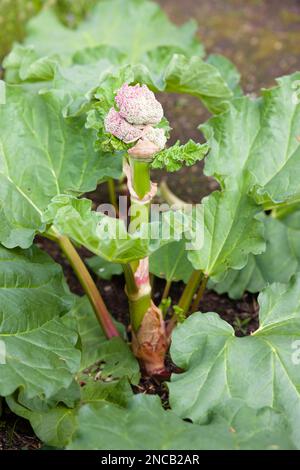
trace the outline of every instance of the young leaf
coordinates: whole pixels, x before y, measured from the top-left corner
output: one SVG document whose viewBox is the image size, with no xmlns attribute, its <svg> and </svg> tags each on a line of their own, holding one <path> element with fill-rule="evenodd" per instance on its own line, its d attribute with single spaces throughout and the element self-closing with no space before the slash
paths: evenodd
<svg viewBox="0 0 300 470">
<path fill-rule="evenodd" d="M 300 232 L 291 228 L 286 227 L 283 222 L 273 218 L 264 216 L 262 220 L 264 221 L 266 246 L 266 251 L 255 256 L 249 255 L 248 261 L 245 267 L 240 270 L 230 270 L 222 282 L 215 284 L 210 282 L 210 286 L 220 294 L 227 292 L 232 299 L 240 298 L 246 290 L 255 293 L 260 291 L 273 282 L 280 282 L 284 283 L 289 281 L 292 275 L 299 271 L 300 267 Z"/>
<path fill-rule="evenodd" d="M 20 387 L 26 392 L 27 396 L 44 395 L 48 398 L 60 389 L 67 386 L 71 383 L 73 374 L 78 370 L 80 359 L 80 353 L 75 347 L 77 336 L 75 331 L 66 327 L 61 316 L 69 310 L 73 303 L 73 297 L 69 292 L 64 281 L 60 267 L 51 260 L 46 254 L 41 252 L 35 246 L 25 252 L 18 249 L 10 250 L 0 247 L 0 302 L 1 306 L 0 311 L 1 324 L 0 329 L 0 339 L 5 349 L 4 363 L 0 365 L 0 395 L 5 396 L 13 392 Z"/>
<path fill-rule="evenodd" d="M 190 140 L 185 144 L 181 146 L 179 140 L 171 147 L 161 151 L 156 155 L 152 164 L 152 168 L 156 169 L 159 168 L 164 168 L 168 171 L 171 172 L 179 170 L 183 165 L 191 166 L 200 160 L 202 160 L 208 151 L 208 147 L 207 144 L 202 144 L 196 143 Z"/>
<path fill-rule="evenodd" d="M 217 280 L 221 280 L 229 268 L 241 269 L 247 263 L 248 255 L 251 253 L 259 254 L 264 250 L 265 246 L 263 238 L 263 223 L 255 218 L 260 208 L 248 197 L 237 191 L 216 191 L 203 200 L 203 210 L 200 214 L 199 224 L 204 227 L 203 247 L 198 250 L 188 250 L 188 257 L 194 268 L 202 270 L 207 276 L 212 277 Z"/>
<path fill-rule="evenodd" d="M 300 417 L 300 395 L 298 386 L 300 378 L 298 343 L 300 336 L 300 309 L 299 305 L 300 289 L 300 276 L 298 275 L 288 285 L 278 284 L 271 285 L 259 296 L 260 312 L 260 325 L 257 331 L 249 337 L 238 338 L 229 324 L 222 320 L 215 313 L 201 314 L 197 313 L 192 315 L 174 331 L 171 349 L 172 360 L 186 371 L 182 374 L 172 376 L 172 382 L 169 387 L 171 405 L 175 412 L 185 418 L 189 418 L 196 422 L 202 419 L 217 404 L 222 404 L 228 398 L 240 398 L 249 406 L 257 408 L 269 406 L 278 411 L 282 411 L 287 418 L 292 430 L 293 439 L 298 448 L 300 447 L 300 434 L 298 425 Z"/>
<path fill-rule="evenodd" d="M 261 99 L 252 99 L 248 97 L 240 98 L 232 101 L 227 112 L 210 120 L 201 128 L 208 140 L 211 150 L 205 165 L 205 174 L 215 176 L 222 184 L 231 189 L 239 186 L 243 192 L 253 192 L 257 202 L 267 205 L 277 203 L 300 200 L 299 180 L 300 176 L 300 101 L 297 97 L 297 87 L 300 77 L 300 72 L 289 76 L 279 78 L 277 86 L 268 90 L 263 90 Z"/>
</svg>

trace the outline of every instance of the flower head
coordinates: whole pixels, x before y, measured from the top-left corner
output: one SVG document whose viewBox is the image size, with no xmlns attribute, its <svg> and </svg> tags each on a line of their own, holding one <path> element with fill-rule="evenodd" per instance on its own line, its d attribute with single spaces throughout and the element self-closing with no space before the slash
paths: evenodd
<svg viewBox="0 0 300 470">
<path fill-rule="evenodd" d="M 111 108 L 105 119 L 105 128 L 108 133 L 110 133 L 124 142 L 127 143 L 133 142 L 139 139 L 142 135 L 142 130 L 134 126 L 121 117 L 120 113 L 113 108 Z"/>
<path fill-rule="evenodd" d="M 126 83 L 118 90 L 115 100 L 119 108 L 120 116 L 126 119 L 129 123 L 137 125 L 154 125 L 159 123 L 163 116 L 163 109 L 160 103 L 156 99 L 154 93 L 148 89 L 146 85 L 139 85 L 131 86 Z"/>
</svg>

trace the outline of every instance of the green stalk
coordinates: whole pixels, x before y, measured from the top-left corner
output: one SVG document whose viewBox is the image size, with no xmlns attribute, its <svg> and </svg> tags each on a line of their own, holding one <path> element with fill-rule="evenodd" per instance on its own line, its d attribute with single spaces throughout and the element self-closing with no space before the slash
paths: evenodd
<svg viewBox="0 0 300 470">
<path fill-rule="evenodd" d="M 183 315 L 188 313 L 188 312 L 194 296 L 196 292 L 202 277 L 202 271 L 198 270 L 195 270 L 190 277 L 189 281 L 186 285 L 184 290 L 179 301 L 178 305 L 182 310 Z"/>
<path fill-rule="evenodd" d="M 127 265 L 124 270 L 126 285 L 126 290 L 129 301 L 130 314 L 131 318 L 131 324 L 134 331 L 137 332 L 147 311 L 151 305 L 151 287 L 150 282 L 137 287 L 134 275 L 138 268 L 138 263 L 131 263 L 131 265 Z M 150 172 L 150 163 L 132 158 L 129 159 L 132 177 L 132 186 L 139 199 L 141 200 L 148 194 L 151 189 Z M 131 198 L 131 224 L 135 222 L 133 231 L 138 230 L 141 224 L 149 222 L 149 210 L 150 204 L 140 204 L 133 198 Z M 134 289 L 133 282 L 135 286 Z"/>
<path fill-rule="evenodd" d="M 149 192 L 151 188 L 150 173 L 150 166 L 149 162 L 139 161 L 130 157 L 130 166 L 132 174 L 132 182 L 133 188 L 139 198 L 139 199 L 143 199 Z M 149 222 L 149 210 L 150 204 L 145 204 L 141 205 L 133 199 L 131 199 L 131 222 L 134 226 L 134 229 L 132 231 L 138 230 L 141 224 Z M 141 223 L 134 223 L 137 219 Z"/>
<path fill-rule="evenodd" d="M 115 183 L 113 179 L 111 178 L 110 177 L 107 181 L 107 185 L 108 189 L 110 203 L 114 206 L 115 209 L 117 214 L 118 214 L 118 207 L 116 193 L 115 187 Z"/>
<path fill-rule="evenodd" d="M 94 282 L 90 274 L 78 253 L 68 237 L 61 235 L 53 226 L 47 233 L 48 237 L 56 241 L 67 258 L 77 277 L 85 292 L 89 299 L 95 313 L 98 321 L 102 328 L 107 338 L 110 339 L 113 337 L 120 336 L 103 300 L 101 295 Z"/>
<path fill-rule="evenodd" d="M 191 308 L 192 313 L 197 311 L 200 301 L 202 298 L 205 291 L 208 280 L 208 278 L 207 276 L 203 276 L 202 280 L 201 280 L 199 288 L 195 299 L 192 305 L 192 310 Z"/>
<path fill-rule="evenodd" d="M 162 300 L 166 299 L 168 296 L 172 283 L 173 282 L 169 280 L 169 281 L 166 282 L 162 297 Z"/>
</svg>

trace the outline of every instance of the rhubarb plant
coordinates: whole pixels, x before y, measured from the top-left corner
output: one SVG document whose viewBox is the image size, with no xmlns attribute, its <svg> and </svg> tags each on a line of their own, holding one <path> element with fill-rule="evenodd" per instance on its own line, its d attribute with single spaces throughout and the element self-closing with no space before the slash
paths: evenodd
<svg viewBox="0 0 300 470">
<path fill-rule="evenodd" d="M 52 8 L 44 10 L 29 23 L 25 44 L 16 44 L 5 60 L 5 80 L 0 87 L 0 393 L 12 411 L 30 421 L 36 435 L 48 446 L 71 449 L 300 449 L 299 420 L 300 406 L 299 383 L 299 174 L 300 124 L 299 72 L 279 79 L 275 87 L 262 91 L 261 97 L 242 96 L 237 69 L 225 58 L 213 55 L 206 58 L 192 22 L 176 28 L 154 3 L 143 0 L 104 0 L 73 30 L 62 24 Z M 185 93 L 197 97 L 213 116 L 200 127 L 204 137 L 200 142 L 167 143 L 172 131 L 156 92 Z M 198 309 L 207 287 L 235 298 L 247 291 L 259 293 L 259 327 L 249 337 L 237 338 L 232 327 L 215 313 L 200 313 Z M 156 168 L 172 173 L 204 159 L 204 173 L 218 181 L 219 188 L 194 205 L 187 205 L 163 186 L 158 188 L 151 178 Z M 91 193 L 104 182 L 122 178 L 126 183 L 126 212 L 106 204 L 97 207 Z M 110 284 L 114 275 L 119 275 L 128 301 L 121 313 L 105 301 L 86 265 Z M 60 266 L 41 249 L 57 246 L 76 276 L 85 295 L 71 293 Z M 166 403 L 138 391 L 144 391 L 141 375 L 154 381 L 165 380 Z M 158 196 L 171 204 L 156 216 L 152 211 Z M 163 294 L 156 296 L 152 277 L 165 279 Z M 169 365 L 171 361 L 178 367 L 172 375 Z M 88 251 L 95 256 L 83 260 Z"/>
</svg>

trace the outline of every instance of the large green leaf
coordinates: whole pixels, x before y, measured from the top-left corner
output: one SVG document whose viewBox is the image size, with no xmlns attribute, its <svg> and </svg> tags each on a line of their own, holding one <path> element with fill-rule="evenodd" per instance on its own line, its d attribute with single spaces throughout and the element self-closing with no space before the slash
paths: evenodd
<svg viewBox="0 0 300 470">
<path fill-rule="evenodd" d="M 86 403 L 109 402 L 115 403 L 125 407 L 132 392 L 129 382 L 133 384 L 138 384 L 140 376 L 139 365 L 132 353 L 127 343 L 120 338 L 109 340 L 105 337 L 96 319 L 95 315 L 87 298 L 78 298 L 72 310 L 62 318 L 64 331 L 68 328 L 78 332 L 79 340 L 77 346 L 81 351 L 81 361 L 74 373 L 75 378 L 70 387 L 61 389 L 49 399 L 37 397 L 33 399 L 21 392 L 7 398 L 8 403 L 13 412 L 29 420 L 37 436 L 44 442 L 51 446 L 64 447 L 69 441 L 77 426 L 77 413 L 81 406 Z M 124 328 L 122 324 L 116 323 L 120 333 L 124 335 Z"/>
<path fill-rule="evenodd" d="M 203 200 L 203 210 L 198 212 L 198 223 L 204 228 L 203 245 L 199 250 L 188 250 L 188 258 L 195 268 L 202 270 L 204 274 L 217 280 L 222 279 L 229 268 L 241 269 L 247 262 L 249 253 L 260 253 L 264 250 L 265 246 L 263 238 L 263 226 L 261 222 L 255 218 L 259 208 L 250 198 L 238 191 L 216 191 Z"/>
<path fill-rule="evenodd" d="M 240 270 L 230 270 L 222 281 L 216 284 L 210 282 L 209 287 L 211 287 L 219 293 L 228 293 L 231 298 L 240 298 L 246 290 L 253 293 L 259 292 L 269 284 L 276 282 L 288 282 L 293 274 L 299 271 L 300 265 L 300 231 L 286 226 L 283 222 L 271 217 L 264 217 L 265 234 L 266 244 L 266 251 L 258 255 L 249 255 L 248 261 L 245 267 Z"/>
<path fill-rule="evenodd" d="M 133 383 L 138 383 L 140 376 L 139 364 L 133 355 L 127 343 L 122 338 L 115 338 L 108 341 L 99 325 L 89 301 L 86 297 L 78 298 L 74 307 L 63 319 L 66 325 L 78 331 L 79 339 L 80 337 L 81 362 L 80 367 L 77 372 L 77 377 L 86 370 L 96 365 L 99 378 L 104 380 L 109 377 L 115 379 L 121 379 L 125 377 Z M 125 336 L 124 327 L 121 323 L 116 322 L 121 335 Z"/>
<path fill-rule="evenodd" d="M 172 360 L 186 372 L 173 376 L 170 386 L 170 400 L 172 408 L 182 417 L 191 419 L 195 422 L 201 421 L 216 404 L 222 404 L 227 398 L 240 398 L 248 405 L 257 408 L 268 406 L 283 412 L 288 419 L 296 445 L 300 448 L 300 432 L 299 428 L 300 410 L 300 388 L 299 348 L 300 328 L 300 275 L 287 284 L 272 284 L 259 296 L 260 312 L 260 325 L 257 331 L 250 336 L 241 338 L 235 337 L 233 328 L 214 313 L 203 314 L 195 313 L 174 331 L 171 352 Z"/>
<path fill-rule="evenodd" d="M 125 380 L 117 382 L 109 382 L 109 383 L 90 381 L 85 385 L 81 387 L 77 402 L 71 407 L 65 406 L 62 401 L 57 403 L 57 406 L 47 408 L 47 403 L 44 403 L 44 408 L 38 407 L 31 401 L 24 402 L 15 396 L 9 396 L 6 400 L 11 410 L 16 414 L 30 421 L 30 423 L 35 433 L 42 442 L 54 447 L 63 448 L 68 444 L 77 428 L 77 417 L 80 407 L 85 404 L 108 403 L 114 403 L 120 406 L 125 406 L 132 393 L 129 383 Z"/>
<path fill-rule="evenodd" d="M 54 198 L 45 216 L 47 221 L 54 224 L 60 232 L 69 236 L 75 241 L 89 249 L 90 251 L 106 260 L 116 263 L 126 263 L 132 261 L 141 259 L 149 255 L 163 245 L 171 242 L 180 238 L 182 233 L 185 229 L 185 221 L 187 217 L 183 213 L 170 211 L 162 213 L 160 220 L 154 221 L 148 224 L 142 224 L 141 229 L 132 234 L 128 232 L 123 220 L 114 218 L 91 210 L 91 201 L 87 199 L 77 199 L 73 197 L 60 195 Z"/>
<path fill-rule="evenodd" d="M 187 257 L 186 246 L 186 242 L 183 238 L 183 240 L 171 243 L 162 247 L 150 256 L 150 272 L 161 278 L 165 279 L 170 282 L 183 280 L 181 281 L 187 282 L 190 276 L 193 271 L 193 267 Z"/>
<path fill-rule="evenodd" d="M 281 418 L 267 409 L 257 413 L 236 403 L 229 405 L 226 415 L 215 417 L 211 424 L 200 426 L 182 421 L 171 411 L 163 411 L 159 397 L 143 395 L 137 395 L 128 402 L 128 408 L 122 408 L 114 404 L 105 402 L 84 406 L 80 409 L 78 417 L 78 429 L 72 437 L 72 442 L 67 448 L 73 450 L 85 449 L 96 450 L 175 450 L 230 449 L 263 449 L 294 448 L 286 434 L 287 426 Z"/>
<path fill-rule="evenodd" d="M 53 9 L 44 10 L 30 22 L 24 49 L 17 44 L 5 63 L 7 80 L 52 81 L 51 87 L 63 91 L 62 96 L 72 96 L 72 105 L 67 112 L 72 114 L 80 109 L 95 86 L 101 84 L 101 76 L 104 71 L 116 73 L 120 66 L 133 66 L 131 82 L 143 82 L 156 91 L 162 91 L 192 94 L 202 100 L 211 112 L 219 112 L 225 109 L 226 103 L 233 96 L 239 77 L 233 65 L 226 58 L 212 57 L 206 62 L 202 60 L 203 48 L 195 36 L 196 24 L 191 21 L 179 27 L 172 24 L 156 4 L 145 0 L 111 0 L 100 2 L 87 18 L 75 29 L 69 29 L 60 22 Z M 54 41 L 49 41 L 49 33 Z M 42 88 L 49 85 L 42 83 Z"/>
<path fill-rule="evenodd" d="M 97 181 L 107 176 L 107 170 L 101 161 L 101 155 L 93 149 L 95 136 L 93 131 L 85 129 L 83 119 L 79 118 L 64 119 L 61 112 L 61 105 L 54 95 L 47 94 L 43 95 L 34 94 L 18 86 L 6 86 L 6 104 L 0 106 L 1 111 L 0 116 L 0 241 L 9 248 L 20 246 L 25 249 L 30 246 L 36 232 L 42 232 L 46 229 L 42 219 L 43 213 L 53 196 L 63 193 L 81 193 L 95 189 Z"/>
<path fill-rule="evenodd" d="M 9 250 L 0 246 L 0 339 L 5 349 L 5 363 L 0 365 L 0 395 L 5 396 L 20 388 L 24 390 L 28 396 L 44 395 L 48 398 L 60 389 L 69 385 L 73 375 L 78 370 L 80 359 L 80 353 L 75 347 L 77 335 L 74 330 L 66 327 L 61 316 L 69 310 L 73 303 L 73 298 L 66 287 L 60 267 L 56 264 L 45 254 L 33 247 L 25 252 L 19 249 Z"/>
<path fill-rule="evenodd" d="M 53 9 L 46 9 L 28 23 L 25 43 L 35 47 L 40 57 L 56 52 L 67 60 L 71 58 L 73 54 L 82 49 L 103 45 L 115 47 L 125 54 L 131 63 L 139 62 L 145 53 L 162 46 L 170 46 L 177 47 L 181 50 L 201 55 L 203 50 L 199 43 L 195 38 L 196 23 L 191 21 L 180 27 L 173 25 L 157 4 L 144 0 L 103 0 L 91 11 L 86 20 L 82 21 L 75 30 L 67 28 L 60 22 Z"/>
<path fill-rule="evenodd" d="M 300 78 L 300 72 L 295 74 L 277 79 L 278 85 L 268 90 L 263 90 L 261 99 L 253 99 L 246 97 L 232 101 L 227 112 L 210 120 L 201 128 L 208 140 L 211 150 L 206 163 L 205 170 L 206 174 L 215 176 L 220 182 L 229 188 L 242 187 L 243 191 L 253 191 L 258 202 L 266 204 L 300 200 L 299 180 L 300 176 L 300 101 L 297 95 L 296 88 Z"/>
</svg>

